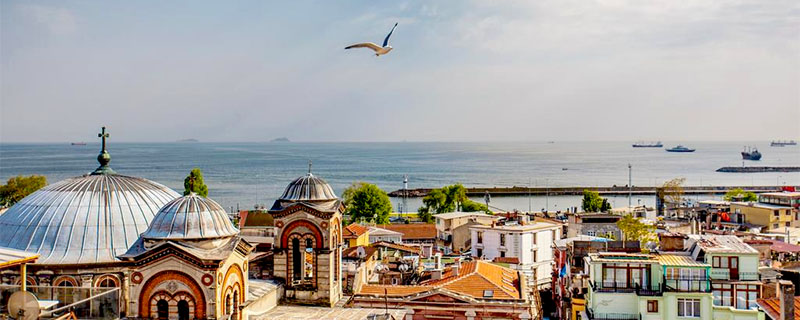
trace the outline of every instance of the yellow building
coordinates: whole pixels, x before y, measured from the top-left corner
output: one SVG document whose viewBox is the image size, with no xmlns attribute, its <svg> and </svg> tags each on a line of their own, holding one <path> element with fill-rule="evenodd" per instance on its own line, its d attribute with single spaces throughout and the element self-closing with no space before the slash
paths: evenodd
<svg viewBox="0 0 800 320">
<path fill-rule="evenodd" d="M 348 247 L 367 246 L 369 245 L 369 231 L 368 227 L 358 224 L 354 223 L 344 228 L 342 237 L 348 246 Z"/>
<path fill-rule="evenodd" d="M 731 202 L 730 207 L 731 213 L 744 215 L 745 222 L 751 224 L 756 225 L 765 226 L 769 229 L 776 229 L 786 227 L 796 227 L 800 226 L 800 222 L 798 222 L 798 215 L 796 210 L 789 206 L 785 206 L 759 202 Z"/>
</svg>

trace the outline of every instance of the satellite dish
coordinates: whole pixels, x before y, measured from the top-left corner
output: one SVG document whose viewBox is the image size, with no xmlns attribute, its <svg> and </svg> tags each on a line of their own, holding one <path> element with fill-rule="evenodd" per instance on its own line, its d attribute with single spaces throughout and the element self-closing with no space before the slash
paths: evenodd
<svg viewBox="0 0 800 320">
<path fill-rule="evenodd" d="M 358 257 L 360 258 L 364 258 L 366 257 L 366 253 L 364 248 L 362 247 L 357 247 L 356 252 Z"/>
<path fill-rule="evenodd" d="M 39 303 L 35 295 L 27 291 L 17 291 L 12 294 L 9 299 L 8 304 L 9 315 L 14 318 L 20 320 L 33 320 L 39 318 Z"/>
<path fill-rule="evenodd" d="M 399 267 L 399 269 L 401 272 L 405 272 L 409 270 L 409 265 L 405 264 L 401 264 Z"/>
</svg>

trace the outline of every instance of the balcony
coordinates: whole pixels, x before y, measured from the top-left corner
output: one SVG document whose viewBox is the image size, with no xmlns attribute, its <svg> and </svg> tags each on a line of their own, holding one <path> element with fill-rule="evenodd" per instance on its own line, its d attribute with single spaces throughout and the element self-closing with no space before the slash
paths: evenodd
<svg viewBox="0 0 800 320">
<path fill-rule="evenodd" d="M 640 320 L 641 316 L 638 314 L 614 313 L 598 313 L 594 312 L 592 308 L 586 308 L 586 312 L 588 319 L 599 320 Z"/>
<path fill-rule="evenodd" d="M 593 291 L 599 293 L 635 293 L 640 296 L 661 296 L 663 293 L 663 288 L 659 285 L 644 286 L 637 284 L 619 283 L 611 281 L 597 283 L 591 280 L 589 283 Z"/>
<path fill-rule="evenodd" d="M 759 276 L 757 272 L 739 272 L 731 277 L 730 269 L 726 268 L 712 268 L 710 275 L 711 280 L 731 280 L 735 281 L 739 280 L 744 281 L 759 281 Z"/>
<path fill-rule="evenodd" d="M 701 277 L 679 277 L 677 278 L 665 278 L 664 283 L 664 290 L 671 292 L 711 292 L 711 288 L 709 278 Z"/>
</svg>

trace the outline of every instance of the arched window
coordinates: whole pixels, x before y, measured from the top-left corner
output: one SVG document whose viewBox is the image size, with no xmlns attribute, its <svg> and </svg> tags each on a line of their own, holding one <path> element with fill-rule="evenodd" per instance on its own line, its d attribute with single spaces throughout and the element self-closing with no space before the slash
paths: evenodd
<svg viewBox="0 0 800 320">
<path fill-rule="evenodd" d="M 75 280 L 64 276 L 63 278 L 57 278 L 53 286 L 54 288 L 54 295 L 56 300 L 60 300 L 64 304 L 70 304 L 74 302 L 75 283 L 74 285 L 73 281 Z"/>
<path fill-rule="evenodd" d="M 293 277 L 296 281 L 302 278 L 303 262 L 302 258 L 303 256 L 300 250 L 300 241 L 298 238 L 292 239 L 292 255 Z"/>
<path fill-rule="evenodd" d="M 97 287 L 108 288 L 112 288 L 117 287 L 117 284 L 115 280 L 109 277 L 104 277 L 106 278 L 102 278 L 97 284 Z"/>
<path fill-rule="evenodd" d="M 238 319 L 239 302 L 238 301 L 239 297 L 238 296 L 238 291 L 234 291 L 233 296 L 233 315 L 235 315 L 231 318 Z"/>
<path fill-rule="evenodd" d="M 161 320 L 165 320 L 168 319 L 169 315 L 169 305 L 167 301 L 163 299 L 162 299 L 157 302 L 157 318 Z"/>
<path fill-rule="evenodd" d="M 231 314 L 232 312 L 232 301 L 231 296 L 229 293 L 227 296 L 226 294 L 225 310 L 225 314 Z"/>
<path fill-rule="evenodd" d="M 315 269 L 314 265 L 315 261 L 313 245 L 313 240 L 307 237 L 306 244 L 304 254 L 305 254 L 304 263 L 304 275 L 303 280 L 307 283 L 312 282 Z"/>
<path fill-rule="evenodd" d="M 178 309 L 178 319 L 181 320 L 189 320 L 190 311 L 189 308 L 189 303 L 185 300 L 180 300 L 177 305 Z"/>
</svg>

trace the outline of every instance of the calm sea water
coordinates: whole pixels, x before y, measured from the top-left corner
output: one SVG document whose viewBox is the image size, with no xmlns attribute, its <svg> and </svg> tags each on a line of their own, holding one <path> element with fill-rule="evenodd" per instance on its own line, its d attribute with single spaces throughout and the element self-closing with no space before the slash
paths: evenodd
<svg viewBox="0 0 800 320">
<path fill-rule="evenodd" d="M 742 166 L 742 161 L 739 153 L 744 145 L 755 145 L 764 154 L 761 161 L 747 161 L 745 165 L 772 166 L 800 166 L 800 147 L 769 147 L 768 142 L 754 143 L 726 142 L 682 142 L 698 150 L 693 153 L 669 153 L 660 148 L 632 148 L 628 142 L 571 142 L 437 143 L 109 143 L 112 158 L 111 165 L 118 173 L 150 179 L 181 191 L 183 179 L 194 166 L 202 169 L 212 198 L 227 208 L 251 208 L 256 204 L 271 205 L 291 180 L 307 172 L 308 160 L 313 160 L 313 172 L 327 180 L 338 194 L 355 180 L 374 183 L 388 191 L 402 188 L 403 174 L 409 174 L 409 188 L 436 187 L 459 182 L 467 186 L 594 186 L 628 185 L 628 162 L 633 166 L 633 185 L 655 185 L 676 177 L 685 177 L 688 185 L 800 185 L 800 173 L 716 173 L 716 169 L 723 166 Z M 99 143 L 73 147 L 68 144 L 0 144 L 0 178 L 4 181 L 14 175 L 43 174 L 52 182 L 84 174 L 96 169 Z M 553 210 L 579 205 L 579 197 L 493 197 L 492 205 L 507 210 L 532 208 L 536 210 L 547 206 Z M 614 205 L 627 205 L 627 197 L 611 198 Z M 419 199 L 410 199 L 408 205 L 413 211 L 420 204 Z M 632 201 L 653 204 L 651 196 Z"/>
</svg>

